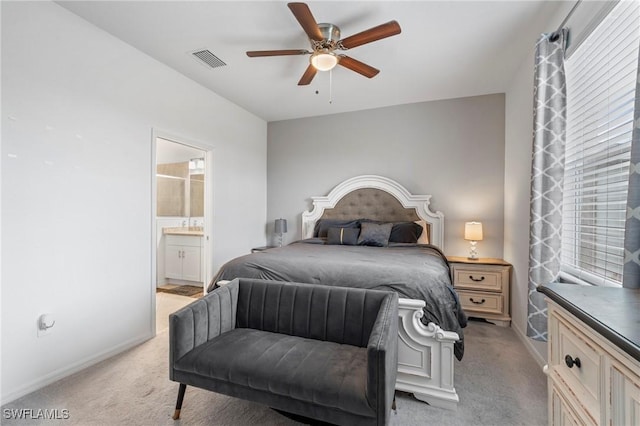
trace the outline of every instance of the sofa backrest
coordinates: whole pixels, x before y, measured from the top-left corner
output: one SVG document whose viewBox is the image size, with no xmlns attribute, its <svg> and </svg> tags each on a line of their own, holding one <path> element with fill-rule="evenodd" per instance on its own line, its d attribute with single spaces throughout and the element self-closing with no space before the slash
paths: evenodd
<svg viewBox="0 0 640 426">
<path fill-rule="evenodd" d="M 383 300 L 388 292 L 351 288 L 250 279 L 240 279 L 239 288 L 236 321 L 236 328 L 249 328 L 362 347 L 366 347 L 369 337 Z"/>
</svg>

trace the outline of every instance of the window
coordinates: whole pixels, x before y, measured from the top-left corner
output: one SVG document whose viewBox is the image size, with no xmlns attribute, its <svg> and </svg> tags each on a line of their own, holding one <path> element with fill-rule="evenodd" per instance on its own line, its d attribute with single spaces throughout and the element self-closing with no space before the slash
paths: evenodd
<svg viewBox="0 0 640 426">
<path fill-rule="evenodd" d="M 567 82 L 567 131 L 565 161 L 562 238 L 562 277 L 597 285 L 621 286 L 624 254 L 624 236 L 629 166 L 640 35 L 640 1 L 621 1 L 565 62 Z"/>
</svg>

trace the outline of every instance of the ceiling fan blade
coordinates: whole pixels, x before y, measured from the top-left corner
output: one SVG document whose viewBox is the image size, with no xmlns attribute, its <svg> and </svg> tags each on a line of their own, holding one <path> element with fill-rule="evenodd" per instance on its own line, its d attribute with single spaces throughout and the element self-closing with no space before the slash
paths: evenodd
<svg viewBox="0 0 640 426">
<path fill-rule="evenodd" d="M 306 50 L 302 49 L 293 49 L 289 50 L 276 50 L 254 51 L 246 51 L 247 56 L 252 57 L 278 56 L 293 55 L 298 55 L 309 54 L 310 52 Z"/>
<path fill-rule="evenodd" d="M 309 85 L 315 76 L 317 72 L 317 71 L 314 66 L 310 64 L 305 71 L 303 75 L 298 83 L 298 85 Z"/>
<path fill-rule="evenodd" d="M 304 3 L 299 3 L 288 3 L 288 6 L 310 39 L 317 41 L 323 40 L 323 37 L 315 19 L 312 14 L 308 6 Z"/>
<path fill-rule="evenodd" d="M 340 55 L 340 59 L 338 64 L 342 66 L 358 73 L 366 77 L 371 78 L 375 76 L 379 73 L 379 70 L 364 63 L 345 55 Z"/>
<path fill-rule="evenodd" d="M 340 41 L 341 46 L 347 49 L 353 48 L 365 44 L 392 36 L 399 34 L 401 31 L 400 25 L 394 20 L 369 29 L 348 37 Z"/>
</svg>

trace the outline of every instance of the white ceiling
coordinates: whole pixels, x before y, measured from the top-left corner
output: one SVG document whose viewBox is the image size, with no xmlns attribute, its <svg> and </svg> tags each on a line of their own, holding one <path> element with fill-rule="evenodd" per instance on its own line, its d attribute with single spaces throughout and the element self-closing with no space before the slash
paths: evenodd
<svg viewBox="0 0 640 426">
<path fill-rule="evenodd" d="M 331 105 L 329 73 L 318 73 L 310 86 L 296 86 L 308 64 L 308 56 L 292 56 L 249 58 L 244 52 L 248 50 L 309 49 L 308 39 L 285 2 L 263 1 L 254 2 L 236 1 L 63 1 L 59 4 L 138 49 L 267 121 L 274 121 L 434 100 L 504 92 L 517 66 L 532 51 L 542 24 L 563 2 L 537 1 L 324 1 L 307 2 L 317 22 L 328 22 L 340 26 L 343 38 L 391 20 L 397 20 L 402 28 L 401 34 L 349 50 L 349 55 L 382 71 L 371 80 L 341 66 L 332 71 Z M 225 62 L 226 66 L 212 69 L 198 61 L 190 53 L 206 48 Z"/>
</svg>

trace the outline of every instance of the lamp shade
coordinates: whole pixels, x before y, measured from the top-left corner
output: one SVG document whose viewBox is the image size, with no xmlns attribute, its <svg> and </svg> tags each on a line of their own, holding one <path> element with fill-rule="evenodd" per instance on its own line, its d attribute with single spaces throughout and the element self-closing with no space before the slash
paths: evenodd
<svg viewBox="0 0 640 426">
<path fill-rule="evenodd" d="M 287 233 L 287 223 L 286 219 L 276 219 L 275 222 L 275 233 L 278 234 L 282 234 Z"/>
<path fill-rule="evenodd" d="M 465 222 L 465 228 L 464 239 L 471 241 L 479 241 L 483 240 L 483 232 L 482 223 L 478 222 Z"/>
</svg>

